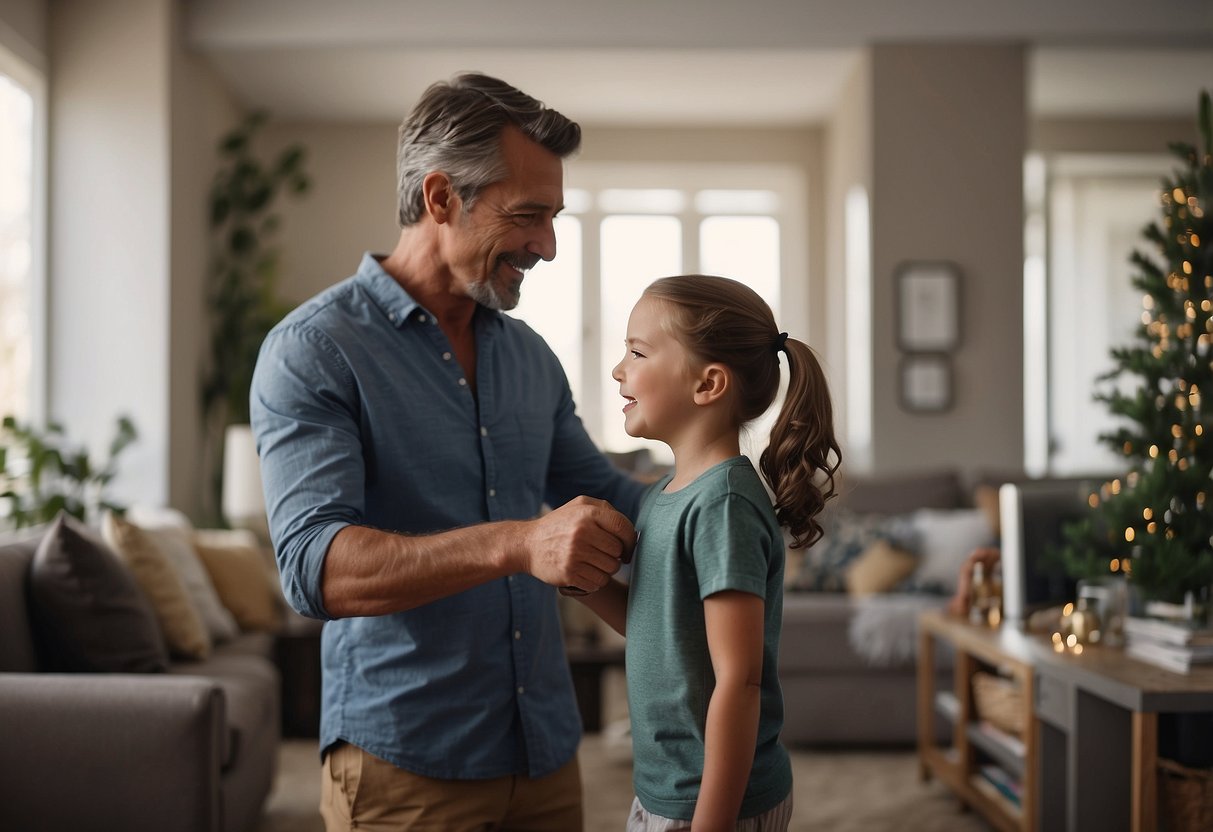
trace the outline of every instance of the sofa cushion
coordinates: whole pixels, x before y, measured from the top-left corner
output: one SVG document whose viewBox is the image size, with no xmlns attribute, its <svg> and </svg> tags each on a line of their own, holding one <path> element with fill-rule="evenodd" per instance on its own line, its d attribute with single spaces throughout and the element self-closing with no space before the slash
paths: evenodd
<svg viewBox="0 0 1213 832">
<path fill-rule="evenodd" d="M 177 573 L 192 605 L 199 615 L 211 640 L 216 643 L 236 638 L 239 632 L 238 624 L 232 614 L 223 604 L 191 540 L 192 531 L 176 527 L 143 525 L 143 529 Z"/>
<path fill-rule="evenodd" d="M 283 605 L 276 578 L 271 574 L 268 561 L 258 547 L 227 542 L 212 533 L 196 533 L 193 538 L 194 546 L 212 581 L 224 605 L 232 614 L 241 629 L 247 631 L 275 631 L 281 626 Z"/>
<path fill-rule="evenodd" d="M 129 569 L 81 523 L 62 512 L 50 525 L 31 562 L 29 579 L 31 606 L 42 664 L 49 670 L 107 672 L 163 672 L 168 666 L 167 650 L 150 605 Z"/>
<path fill-rule="evenodd" d="M 38 665 L 33 633 L 30 627 L 30 614 L 27 587 L 30 565 L 39 542 L 45 533 L 45 528 L 5 532 L 0 535 L 0 672 L 34 672 Z"/>
<path fill-rule="evenodd" d="M 909 517 L 899 515 L 859 514 L 839 508 L 824 520 L 824 535 L 805 554 L 791 580 L 785 582 L 785 588 L 795 591 L 846 592 L 846 573 L 853 561 L 877 540 L 887 540 L 906 550 L 914 551 L 913 529 Z"/>
<path fill-rule="evenodd" d="M 219 684 L 225 695 L 225 712 L 228 729 L 225 739 L 221 768 L 225 771 L 239 765 L 241 754 L 261 755 L 264 751 L 252 751 L 253 746 L 262 742 L 265 736 L 272 736 L 276 743 L 279 721 L 279 677 L 272 663 L 262 656 L 225 646 L 203 662 L 175 663 L 170 668 L 170 673 L 176 675 L 204 677 Z"/>
<path fill-rule="evenodd" d="M 180 576 L 164 554 L 145 531 L 111 511 L 103 519 L 103 532 L 106 540 L 131 568 L 136 579 L 151 603 L 170 650 L 173 654 L 187 659 L 198 660 L 208 656 L 212 646 L 210 637 L 198 612 L 193 605 Z"/>
<path fill-rule="evenodd" d="M 894 545 L 887 540 L 881 539 L 869 545 L 850 565 L 845 572 L 845 582 L 848 593 L 852 596 L 858 597 L 891 591 L 917 568 L 918 560 L 916 556 Z"/>
<path fill-rule="evenodd" d="M 944 593 L 952 593 L 957 585 L 961 569 L 969 555 L 976 549 L 996 544 L 995 534 L 984 511 L 978 508 L 970 509 L 943 510 L 923 509 L 914 513 L 912 519 L 918 550 L 920 564 L 913 577 L 913 583 L 918 587 Z"/>
</svg>

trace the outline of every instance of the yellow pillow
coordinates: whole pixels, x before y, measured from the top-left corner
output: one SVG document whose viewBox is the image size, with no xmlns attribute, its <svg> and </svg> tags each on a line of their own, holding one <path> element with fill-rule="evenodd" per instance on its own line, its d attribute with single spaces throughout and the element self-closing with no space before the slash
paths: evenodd
<svg viewBox="0 0 1213 832">
<path fill-rule="evenodd" d="M 845 582 L 849 594 L 853 596 L 862 596 L 890 591 L 913 572 L 917 566 L 917 559 L 911 554 L 895 547 L 886 540 L 877 540 L 862 552 L 847 568 L 845 574 Z"/>
<path fill-rule="evenodd" d="M 181 577 L 151 537 L 140 528 L 114 513 L 106 513 L 102 523 L 102 530 L 106 543 L 129 565 L 140 587 L 151 603 L 170 652 L 185 658 L 200 660 L 209 656 L 212 645 L 209 634 L 201 617 L 191 600 Z"/>
<path fill-rule="evenodd" d="M 974 500 L 975 506 L 984 512 L 991 529 L 996 539 L 1000 533 L 1000 507 L 999 488 L 991 485 L 980 485 L 974 489 Z"/>
<path fill-rule="evenodd" d="M 226 543 L 221 544 L 205 535 L 195 535 L 193 539 L 194 546 L 208 573 L 223 604 L 232 614 L 240 628 L 245 631 L 277 631 L 281 624 L 280 594 L 276 580 L 269 572 L 266 558 L 258 546 Z"/>
</svg>

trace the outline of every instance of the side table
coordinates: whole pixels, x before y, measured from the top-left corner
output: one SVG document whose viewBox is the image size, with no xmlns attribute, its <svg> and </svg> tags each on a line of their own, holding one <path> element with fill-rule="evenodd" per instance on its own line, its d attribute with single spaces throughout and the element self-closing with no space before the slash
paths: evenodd
<svg viewBox="0 0 1213 832">
<path fill-rule="evenodd" d="M 321 622 L 299 617 L 297 621 L 292 619 L 276 637 L 274 647 L 274 659 L 280 675 L 281 728 L 283 737 L 314 738 L 319 736 L 321 701 Z"/>
<path fill-rule="evenodd" d="M 611 667 L 624 667 L 625 649 L 621 646 L 579 645 L 568 645 L 567 654 L 584 730 L 593 733 L 601 730 L 603 721 L 603 677 L 605 670 Z"/>
</svg>

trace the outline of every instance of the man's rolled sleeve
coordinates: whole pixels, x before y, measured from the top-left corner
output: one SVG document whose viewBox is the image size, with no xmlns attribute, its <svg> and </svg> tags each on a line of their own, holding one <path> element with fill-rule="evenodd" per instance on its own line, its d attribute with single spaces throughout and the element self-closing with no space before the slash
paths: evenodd
<svg viewBox="0 0 1213 832">
<path fill-rule="evenodd" d="M 364 460 L 359 434 L 359 420 L 352 374 L 335 345 L 322 333 L 301 321 L 272 330 L 262 346 L 250 393 L 251 420 L 259 454 L 269 525 L 284 594 L 291 606 L 306 617 L 330 618 L 324 607 L 321 582 L 325 555 L 335 535 L 347 525 L 362 523 L 364 512 Z"/>
</svg>

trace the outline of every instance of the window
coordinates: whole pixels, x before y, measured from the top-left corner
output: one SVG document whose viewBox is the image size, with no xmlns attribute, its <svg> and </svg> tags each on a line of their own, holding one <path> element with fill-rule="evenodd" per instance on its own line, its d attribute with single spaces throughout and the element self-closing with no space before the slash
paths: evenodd
<svg viewBox="0 0 1213 832">
<path fill-rule="evenodd" d="M 777 167 L 596 165 L 587 163 L 571 166 L 565 194 L 566 209 L 556 224 L 558 255 L 554 261 L 537 265 L 526 279 L 520 305 L 512 312 L 543 335 L 563 362 L 581 417 L 592 437 L 606 450 L 621 452 L 647 446 L 660 461 L 671 461 L 665 445 L 629 437 L 624 431 L 617 385 L 610 372 L 622 356 L 628 314 L 645 287 L 657 277 L 690 272 L 720 274 L 744 281 L 769 302 L 781 327 L 807 337 L 804 199 L 797 172 Z"/>
<path fill-rule="evenodd" d="M 41 80 L 30 68 L 0 47 L 0 415 L 14 415 L 24 420 L 41 420 L 43 407 L 43 274 L 43 229 L 41 208 L 43 196 L 43 104 Z"/>
<path fill-rule="evenodd" d="M 1135 271 L 1128 258 L 1134 249 L 1153 257 L 1153 249 L 1141 235 L 1142 228 L 1158 218 L 1159 183 L 1171 165 L 1166 157 L 1064 155 L 1048 159 L 1030 158 L 1025 169 L 1025 204 L 1027 211 L 1025 234 L 1025 468 L 1034 474 L 1079 475 L 1116 470 L 1123 460 L 1097 439 L 1100 434 L 1114 430 L 1117 422 L 1104 405 L 1093 401 L 1097 378 L 1112 367 L 1110 349 L 1129 343 L 1141 316 L 1141 293 L 1130 284 Z"/>
</svg>

